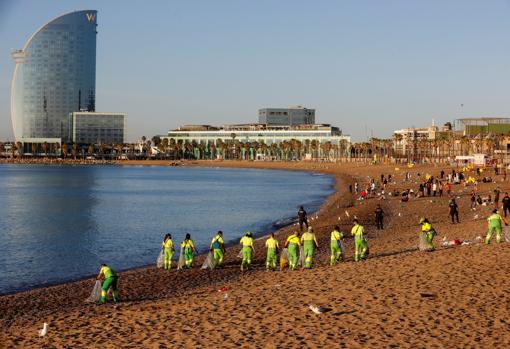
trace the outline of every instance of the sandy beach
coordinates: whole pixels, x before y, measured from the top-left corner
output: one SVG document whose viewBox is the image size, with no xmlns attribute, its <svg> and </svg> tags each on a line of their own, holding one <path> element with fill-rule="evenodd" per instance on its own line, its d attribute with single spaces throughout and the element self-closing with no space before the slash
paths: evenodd
<svg viewBox="0 0 510 349">
<path fill-rule="evenodd" d="M 448 214 L 448 196 L 415 198 L 403 204 L 399 198 L 387 195 L 383 201 L 376 196 L 361 203 L 348 190 L 348 185 L 356 180 L 365 185 L 369 176 L 379 179 L 381 173 L 393 175 L 397 181 L 386 190 L 411 188 L 417 192 L 417 173 L 437 176 L 444 166 L 416 166 L 410 170 L 401 165 L 381 165 L 290 162 L 194 162 L 182 165 L 268 168 L 312 171 L 331 174 L 336 177 L 336 189 L 311 222 L 321 245 L 312 270 L 266 272 L 264 266 L 265 251 L 262 240 L 256 241 L 254 270 L 240 274 L 237 245 L 227 249 L 225 268 L 220 270 L 163 271 L 154 267 L 135 269 L 120 274 L 121 302 L 117 305 L 92 305 L 84 303 L 94 283 L 92 279 L 4 296 L 0 296 L 1 348 L 171 348 L 176 347 L 205 348 L 471 348 L 510 348 L 509 293 L 510 247 L 509 243 L 485 245 L 476 238 L 485 236 L 487 226 L 486 219 L 494 205 L 480 206 L 474 212 L 469 208 L 472 186 L 452 185 L 460 210 L 460 224 L 451 224 Z M 333 267 L 329 266 L 329 234 L 336 223 L 348 235 L 354 215 L 364 224 L 369 239 L 370 257 L 361 263 L 353 262 L 353 239 L 344 238 L 347 259 Z M 428 217 L 438 232 L 435 242 L 436 252 L 418 252 L 419 219 L 422 215 Z M 482 183 L 476 188 L 483 197 L 499 185 L 504 193 L 510 186 L 501 176 L 494 177 L 498 183 Z M 380 203 L 386 214 L 384 230 L 375 230 L 374 209 Z M 440 247 L 442 238 L 470 241 L 468 246 Z M 130 165 L 170 165 L 169 161 L 126 162 Z M 282 228 L 277 235 L 281 245 L 294 227 Z M 40 339 L 37 334 L 44 321 L 49 324 L 48 334 Z M 325 312 L 317 315 L 309 309 L 310 304 L 325 307 Z M 412 174 L 412 183 L 402 183 L 406 170 Z M 202 264 L 203 255 L 194 266 Z"/>
</svg>

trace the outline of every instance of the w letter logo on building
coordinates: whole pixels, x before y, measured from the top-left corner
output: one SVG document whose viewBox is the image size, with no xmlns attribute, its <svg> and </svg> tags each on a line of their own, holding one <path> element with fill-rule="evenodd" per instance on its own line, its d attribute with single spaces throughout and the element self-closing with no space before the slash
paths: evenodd
<svg viewBox="0 0 510 349">
<path fill-rule="evenodd" d="M 93 22 L 95 19 L 96 18 L 96 14 L 92 13 L 87 13 L 86 16 L 89 22 Z"/>
</svg>

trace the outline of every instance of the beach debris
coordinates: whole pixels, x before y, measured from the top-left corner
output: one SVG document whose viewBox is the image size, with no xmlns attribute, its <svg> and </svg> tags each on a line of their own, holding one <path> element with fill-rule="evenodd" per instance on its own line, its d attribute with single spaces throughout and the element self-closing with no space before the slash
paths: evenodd
<svg viewBox="0 0 510 349">
<path fill-rule="evenodd" d="M 223 299 L 226 300 L 227 300 L 229 296 L 228 293 L 225 293 Z"/>
<path fill-rule="evenodd" d="M 422 298 L 435 299 L 437 298 L 437 294 L 435 293 L 420 293 L 420 295 Z"/>
<path fill-rule="evenodd" d="M 163 268 L 164 264 L 164 252 L 162 248 L 157 258 L 156 264 L 157 268 Z"/>
<path fill-rule="evenodd" d="M 479 215 L 477 214 L 474 215 L 474 220 L 478 219 L 479 217 Z"/>
<path fill-rule="evenodd" d="M 238 254 L 237 257 L 242 259 L 243 257 L 242 249 L 241 249 Z"/>
<path fill-rule="evenodd" d="M 464 246 L 473 244 L 473 242 L 469 240 L 464 240 L 466 241 L 463 241 L 461 245 Z"/>
<path fill-rule="evenodd" d="M 330 311 L 331 309 L 320 306 L 314 305 L 315 304 L 310 304 L 309 307 L 310 310 L 316 314 L 320 315 L 321 314 Z"/>
<path fill-rule="evenodd" d="M 510 227 L 508 226 L 506 226 L 505 229 L 505 242 L 510 242 Z"/>
<path fill-rule="evenodd" d="M 95 284 L 92 291 L 90 295 L 85 301 L 87 303 L 97 303 L 100 301 L 101 293 L 101 287 L 102 285 L 100 280 L 96 280 Z"/>
<path fill-rule="evenodd" d="M 273 286 L 276 288 L 281 288 L 281 284 L 278 283 Z"/>
<path fill-rule="evenodd" d="M 182 247 L 181 246 L 180 250 L 178 262 L 177 270 L 181 270 L 183 269 L 185 265 L 185 261 Z"/>
<path fill-rule="evenodd" d="M 345 209 L 345 213 L 347 217 L 350 217 L 350 215 L 348 211 L 346 210 Z"/>
<path fill-rule="evenodd" d="M 341 219 L 340 215 L 338 218 L 338 221 L 342 220 Z"/>
<path fill-rule="evenodd" d="M 483 240 L 482 236 L 477 236 L 475 239 L 475 241 L 479 242 Z"/>
<path fill-rule="evenodd" d="M 400 218 L 402 216 L 400 212 L 399 211 L 398 215 Z"/>
<path fill-rule="evenodd" d="M 448 247 L 457 245 L 461 245 L 463 243 L 460 240 L 456 239 L 455 240 L 445 241 L 444 240 L 441 244 L 442 247 Z"/>
<path fill-rule="evenodd" d="M 225 286 L 223 287 L 219 289 L 218 288 L 218 292 L 223 293 L 228 291 L 228 288 Z"/>
<path fill-rule="evenodd" d="M 38 335 L 41 337 L 45 336 L 47 334 L 49 326 L 48 325 L 45 321 L 41 330 L 38 330 Z"/>
</svg>

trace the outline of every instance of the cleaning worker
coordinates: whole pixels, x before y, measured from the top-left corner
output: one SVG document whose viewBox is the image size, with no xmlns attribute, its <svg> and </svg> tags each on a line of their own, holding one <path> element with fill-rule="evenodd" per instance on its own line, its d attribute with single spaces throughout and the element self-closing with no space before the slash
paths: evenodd
<svg viewBox="0 0 510 349">
<path fill-rule="evenodd" d="M 311 226 L 307 229 L 309 230 L 303 234 L 300 241 L 303 246 L 305 260 L 304 263 L 305 263 L 304 268 L 309 269 L 311 268 L 312 264 L 313 257 L 315 253 L 315 251 L 318 247 L 318 243 L 315 234 L 313 233 L 313 229 Z"/>
<path fill-rule="evenodd" d="M 341 239 L 343 238 L 343 234 L 340 231 L 340 229 L 338 225 L 336 225 L 331 233 L 331 237 L 330 248 L 331 249 L 330 264 L 331 266 L 338 262 L 343 258 L 341 244 Z"/>
<path fill-rule="evenodd" d="M 500 243 L 502 239 L 502 222 L 506 225 L 508 225 L 506 221 L 499 214 L 497 209 L 494 209 L 491 215 L 487 218 L 488 224 L 488 230 L 487 235 L 485 241 L 486 244 L 489 244 L 492 238 L 494 231 L 496 231 L 496 243 Z"/>
<path fill-rule="evenodd" d="M 119 299 L 118 284 L 118 276 L 108 265 L 103 263 L 101 266 L 99 273 L 96 278 L 98 281 L 103 275 L 104 279 L 102 284 L 101 297 L 100 301 L 104 304 L 106 301 L 107 293 L 110 288 L 112 289 L 113 302 L 117 303 Z"/>
<path fill-rule="evenodd" d="M 278 251 L 279 247 L 278 242 L 279 241 L 274 238 L 274 233 L 271 233 L 269 238 L 266 241 L 265 245 L 267 249 L 266 264 L 266 270 L 276 270 L 276 267 Z"/>
<path fill-rule="evenodd" d="M 355 247 L 355 261 L 359 261 L 367 256 L 368 248 L 368 243 L 364 235 L 364 227 L 360 225 L 358 219 L 353 219 L 353 226 L 351 230 L 351 235 L 355 236 L 354 237 Z"/>
<path fill-rule="evenodd" d="M 243 255 L 241 266 L 241 271 L 243 271 L 246 269 L 244 268 L 251 269 L 251 264 L 253 253 L 253 240 L 252 233 L 249 231 L 241 238 L 240 243 L 242 246 L 242 257 Z"/>
<path fill-rule="evenodd" d="M 162 248 L 164 252 L 164 269 L 166 270 L 170 270 L 171 268 L 172 258 L 174 251 L 174 247 L 171 234 L 166 234 L 162 243 Z"/>
<path fill-rule="evenodd" d="M 291 235 L 287 238 L 285 245 L 286 248 L 288 248 L 289 264 L 289 268 L 292 270 L 296 270 L 296 269 L 298 265 L 299 254 L 300 240 L 300 233 L 296 231 Z"/>
<path fill-rule="evenodd" d="M 189 270 L 192 266 L 195 250 L 195 246 L 193 241 L 189 233 L 187 233 L 185 237 L 185 240 L 182 242 L 181 247 L 183 251 L 185 260 L 185 264 L 184 268 Z"/>
<path fill-rule="evenodd" d="M 433 238 L 435 237 L 436 233 L 432 226 L 427 218 L 421 218 L 419 222 L 421 226 L 421 230 L 424 235 L 425 233 L 425 238 L 427 242 L 428 247 L 428 251 L 430 251 L 430 252 L 435 250 L 435 247 L 433 243 Z"/>
<path fill-rule="evenodd" d="M 219 268 L 223 267 L 223 261 L 225 250 L 224 244 L 223 235 L 222 231 L 218 231 L 216 235 L 212 240 L 210 247 L 210 251 L 213 253 L 214 261 L 214 266 L 215 268 Z"/>
</svg>

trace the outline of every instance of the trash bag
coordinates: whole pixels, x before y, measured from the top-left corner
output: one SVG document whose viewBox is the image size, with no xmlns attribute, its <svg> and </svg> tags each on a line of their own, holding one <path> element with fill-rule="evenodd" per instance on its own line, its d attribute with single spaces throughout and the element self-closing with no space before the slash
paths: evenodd
<svg viewBox="0 0 510 349">
<path fill-rule="evenodd" d="M 420 232 L 419 237 L 419 244 L 418 246 L 420 251 L 427 251 L 429 250 L 428 241 L 427 243 L 426 233 L 422 232 Z"/>
<path fill-rule="evenodd" d="M 177 270 L 179 270 L 183 269 L 185 265 L 185 261 L 182 246 L 180 249 L 179 257 L 178 261 Z"/>
<path fill-rule="evenodd" d="M 341 253 L 343 258 L 345 258 L 345 249 L 343 244 L 341 240 L 339 240 L 337 241 L 338 245 L 339 249 L 340 247 Z"/>
<path fill-rule="evenodd" d="M 243 250 L 241 249 L 238 254 L 237 257 L 241 259 L 243 258 Z"/>
<path fill-rule="evenodd" d="M 289 261 L 288 250 L 289 249 L 285 248 L 281 251 L 280 256 L 280 270 L 282 270 L 289 266 Z"/>
<path fill-rule="evenodd" d="M 157 266 L 157 268 L 163 268 L 164 264 L 164 252 L 165 251 L 161 250 L 158 256 L 156 264 Z"/>
<path fill-rule="evenodd" d="M 300 266 L 304 267 L 305 264 L 304 249 L 302 245 L 299 246 L 299 251 L 298 266 Z"/>
<path fill-rule="evenodd" d="M 101 287 L 102 285 L 100 280 L 96 280 L 95 284 L 92 291 L 90 295 L 85 301 L 87 303 L 97 303 L 100 301 L 101 293 Z"/>
<path fill-rule="evenodd" d="M 201 267 L 201 269 L 214 269 L 214 262 L 213 253 L 211 252 L 209 252 L 203 263 Z"/>
<path fill-rule="evenodd" d="M 505 229 L 504 233 L 505 235 L 505 240 L 506 242 L 510 242 L 510 226 L 506 226 Z"/>
</svg>

